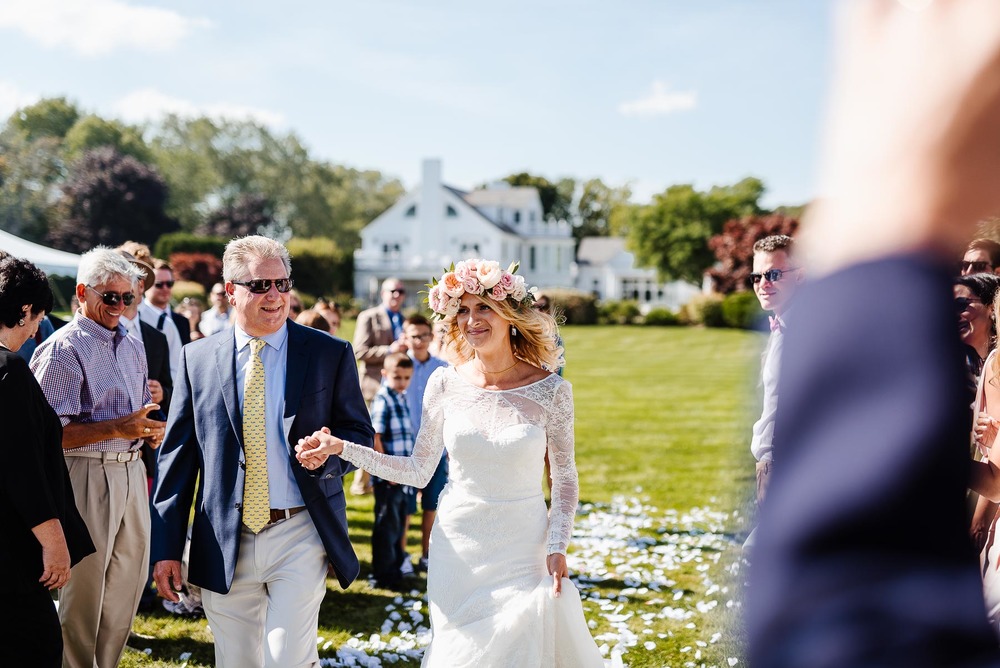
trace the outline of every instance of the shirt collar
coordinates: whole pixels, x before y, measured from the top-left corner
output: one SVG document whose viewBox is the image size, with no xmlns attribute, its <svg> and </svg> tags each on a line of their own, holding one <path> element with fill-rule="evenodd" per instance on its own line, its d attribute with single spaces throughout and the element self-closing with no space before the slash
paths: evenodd
<svg viewBox="0 0 1000 668">
<path fill-rule="evenodd" d="M 166 313 L 170 313 L 169 305 L 164 309 L 157 307 L 151 303 L 148 299 L 144 299 L 143 304 L 154 311 L 155 313 L 159 314 Z"/>
<path fill-rule="evenodd" d="M 119 334 L 122 336 L 128 335 L 123 323 L 119 322 L 118 326 L 115 330 L 110 330 L 88 317 L 78 314 L 76 318 L 78 325 L 83 331 L 104 341 L 111 342 Z"/>
<path fill-rule="evenodd" d="M 287 340 L 287 321 L 281 325 L 280 329 L 273 333 L 262 337 L 252 337 L 242 330 L 238 325 L 234 325 L 235 339 L 235 347 L 238 352 L 247 346 L 252 338 L 259 338 L 265 341 L 266 344 L 277 350 L 282 350 Z"/>
</svg>

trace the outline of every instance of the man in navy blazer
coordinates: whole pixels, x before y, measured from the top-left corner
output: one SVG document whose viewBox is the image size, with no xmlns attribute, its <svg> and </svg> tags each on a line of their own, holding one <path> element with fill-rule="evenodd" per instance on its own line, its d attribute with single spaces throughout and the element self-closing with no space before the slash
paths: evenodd
<svg viewBox="0 0 1000 668">
<path fill-rule="evenodd" d="M 316 643 L 319 606 L 324 596 L 327 564 L 331 565 L 341 586 L 346 588 L 358 575 L 359 563 L 349 540 L 342 477 L 354 467 L 338 458 L 329 458 L 318 471 L 308 471 L 296 462 L 293 449 L 299 438 L 325 426 L 340 437 L 371 446 L 374 431 L 361 393 L 354 355 L 349 343 L 287 320 L 291 269 L 287 250 L 278 242 L 258 236 L 231 240 L 224 255 L 225 288 L 233 310 L 234 328 L 184 347 L 179 377 L 174 389 L 166 437 L 160 451 L 152 506 L 154 576 L 161 595 L 173 601 L 181 582 L 180 562 L 192 500 L 195 505 L 187 580 L 203 589 L 203 605 L 215 638 L 217 666 L 319 665 Z M 248 500 L 259 497 L 260 485 L 244 486 L 260 455 L 243 430 L 259 425 L 260 419 L 243 421 L 243 400 L 252 387 L 243 383 L 262 366 L 264 376 L 266 452 L 266 486 L 270 520 L 261 528 L 244 514 L 244 491 Z"/>
</svg>

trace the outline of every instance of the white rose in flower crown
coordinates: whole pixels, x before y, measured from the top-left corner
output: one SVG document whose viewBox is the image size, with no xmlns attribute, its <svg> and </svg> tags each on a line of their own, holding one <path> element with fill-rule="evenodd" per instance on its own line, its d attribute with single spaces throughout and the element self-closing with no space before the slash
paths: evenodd
<svg viewBox="0 0 1000 668">
<path fill-rule="evenodd" d="M 445 316 L 452 317 L 456 315 L 461 304 L 461 299 L 458 297 L 452 297 L 443 306 L 443 313 Z"/>
<path fill-rule="evenodd" d="M 439 284 L 444 292 L 450 297 L 460 297 L 465 291 L 462 279 L 458 276 L 456 272 L 447 272 L 442 276 Z"/>
<path fill-rule="evenodd" d="M 483 292 L 483 286 L 476 277 L 468 277 L 463 282 L 463 287 L 466 292 L 476 295 L 481 295 Z"/>
<path fill-rule="evenodd" d="M 513 276 L 514 279 L 512 288 L 510 292 L 511 296 L 514 300 L 519 302 L 526 298 L 528 292 L 525 283 L 523 276 Z"/>
<path fill-rule="evenodd" d="M 454 268 L 454 272 L 460 281 L 464 281 L 465 280 L 474 274 L 474 270 L 471 271 L 466 261 L 459 261 Z"/>
<path fill-rule="evenodd" d="M 486 290 L 492 289 L 501 279 L 503 272 L 498 262 L 494 261 L 482 261 L 477 266 L 477 275 L 480 282 Z"/>
</svg>

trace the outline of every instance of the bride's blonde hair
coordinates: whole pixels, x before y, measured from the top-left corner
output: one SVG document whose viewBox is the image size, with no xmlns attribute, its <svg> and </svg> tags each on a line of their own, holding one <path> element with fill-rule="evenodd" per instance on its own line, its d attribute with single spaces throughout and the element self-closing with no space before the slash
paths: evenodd
<svg viewBox="0 0 1000 668">
<path fill-rule="evenodd" d="M 505 320 L 517 332 L 509 331 L 511 345 L 514 356 L 537 367 L 554 372 L 564 365 L 563 348 L 558 345 L 558 329 L 556 319 L 551 315 L 532 308 L 529 299 L 516 306 L 506 299 L 498 301 L 484 295 L 472 295 L 482 303 L 486 304 Z M 457 315 L 449 315 L 441 320 L 448 327 L 444 339 L 444 354 L 452 364 L 458 365 L 474 358 L 474 350 L 461 336 L 458 326 Z"/>
</svg>

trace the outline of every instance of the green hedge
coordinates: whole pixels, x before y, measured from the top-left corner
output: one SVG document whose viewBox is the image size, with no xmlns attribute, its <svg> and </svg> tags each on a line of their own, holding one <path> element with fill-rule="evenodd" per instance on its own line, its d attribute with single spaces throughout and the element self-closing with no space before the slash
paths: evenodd
<svg viewBox="0 0 1000 668">
<path fill-rule="evenodd" d="M 599 307 L 599 321 L 603 324 L 617 324 L 626 325 L 635 324 L 641 317 L 641 312 L 637 301 L 631 300 L 603 300 Z"/>
<path fill-rule="evenodd" d="M 762 317 L 763 313 L 756 295 L 749 291 L 742 291 L 728 294 L 721 304 L 723 320 L 728 327 L 743 329 L 751 329 L 758 320 Z"/>
<path fill-rule="evenodd" d="M 703 325 L 709 327 L 725 327 L 725 321 L 723 317 L 722 305 L 723 297 L 715 293 L 709 294 L 699 294 L 695 296 L 681 308 L 680 317 L 682 323 L 692 325 Z"/>
<path fill-rule="evenodd" d="M 297 289 L 310 295 L 319 296 L 353 292 L 353 253 L 349 250 L 341 250 L 332 239 L 321 237 L 312 238 L 294 238 L 287 242 L 286 246 L 292 258 L 292 275 Z"/>
<path fill-rule="evenodd" d="M 155 258 L 167 259 L 175 253 L 207 253 L 221 259 L 228 240 L 223 238 L 198 235 L 186 232 L 177 232 L 162 235 L 157 241 L 153 251 Z"/>
<path fill-rule="evenodd" d="M 540 291 L 549 297 L 555 315 L 562 314 L 566 324 L 579 325 L 598 324 L 598 310 L 595 297 L 589 293 L 576 290 L 561 288 L 553 288 Z"/>
<path fill-rule="evenodd" d="M 650 310 L 645 316 L 643 320 L 643 324 L 651 326 L 678 326 L 682 324 L 679 315 L 665 308 L 658 307 Z"/>
</svg>

